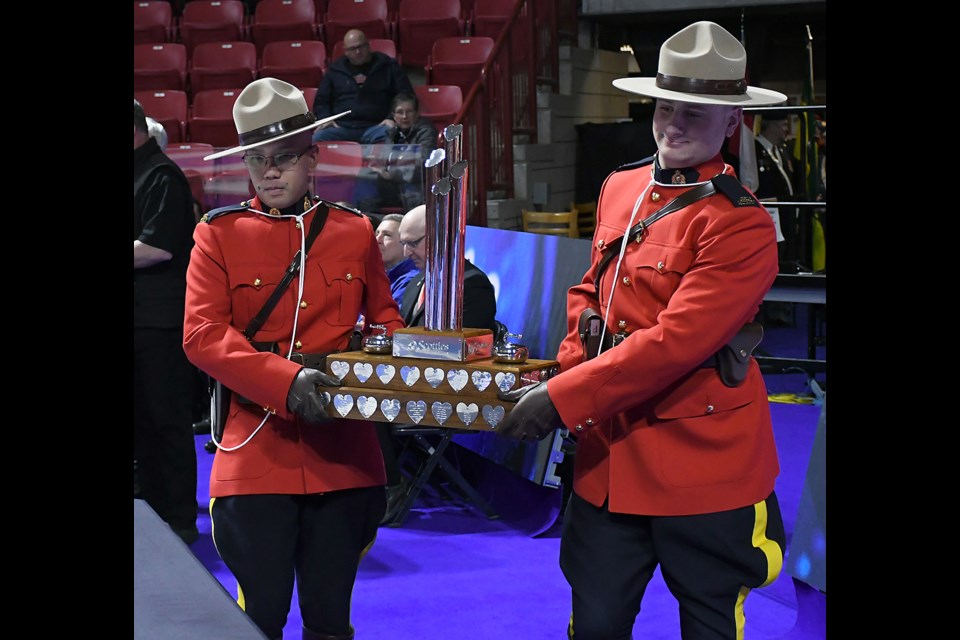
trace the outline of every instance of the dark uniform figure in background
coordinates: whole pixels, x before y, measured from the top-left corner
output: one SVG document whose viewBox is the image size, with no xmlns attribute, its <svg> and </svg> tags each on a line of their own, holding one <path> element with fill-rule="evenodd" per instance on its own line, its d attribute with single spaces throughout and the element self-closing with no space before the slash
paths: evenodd
<svg viewBox="0 0 960 640">
<path fill-rule="evenodd" d="M 614 87 L 656 99 L 652 129 L 659 149 L 652 160 L 629 165 L 609 175 L 600 192 L 590 269 L 567 294 L 567 335 L 559 347 L 560 373 L 544 382 L 499 394 L 517 405 L 497 428 L 499 434 L 526 440 L 539 439 L 565 424 L 577 441 L 572 492 L 564 516 L 559 565 L 572 589 L 572 613 L 567 634 L 574 640 L 629 640 L 647 585 L 658 567 L 678 605 L 683 640 L 741 640 L 744 636 L 744 598 L 753 589 L 771 584 L 781 571 L 786 538 L 774 488 L 779 469 L 765 382 L 751 351 L 760 339 L 753 318 L 778 272 L 775 227 L 769 215 L 721 158 L 721 148 L 741 124 L 743 106 L 782 103 L 786 95 L 746 85 L 746 51 L 732 35 L 713 22 L 698 22 L 679 31 L 661 46 L 657 77 L 615 79 Z M 588 328 L 596 323 L 596 340 Z"/>
<path fill-rule="evenodd" d="M 233 392 L 225 428 L 212 466 L 210 483 L 212 532 L 217 551 L 238 582 L 239 604 L 270 640 L 281 639 L 296 582 L 305 640 L 351 640 L 355 635 L 350 621 L 351 597 L 361 556 L 372 543 L 386 506 L 384 465 L 373 423 L 340 419 L 330 403 L 340 379 L 322 372 L 325 355 L 349 349 L 358 317 L 387 327 L 388 334 L 402 326 L 370 220 L 357 211 L 326 202 L 308 192 L 319 151 L 310 139 L 318 122 L 298 88 L 272 77 L 252 81 L 240 94 L 232 110 L 241 145 L 206 157 L 210 159 L 241 152 L 258 196 L 235 207 L 209 212 L 197 227 L 188 273 L 183 347 L 192 362 Z M 245 330 L 291 268 L 296 275 L 258 331 L 246 337 Z M 325 222 L 309 249 L 306 244 L 317 218 Z"/>
<path fill-rule="evenodd" d="M 196 372 L 185 356 L 182 346 L 186 270 L 193 244 L 192 236 L 195 225 L 192 193 L 187 179 L 177 164 L 163 153 L 156 139 L 150 137 L 143 107 L 134 99 L 134 421 L 135 497 L 143 498 L 188 545 L 197 539 L 197 466 L 193 427 L 193 402 Z"/>
<path fill-rule="evenodd" d="M 759 133 L 755 140 L 758 179 L 759 183 L 754 195 L 761 199 L 775 198 L 780 202 L 796 201 L 794 185 L 797 178 L 792 153 L 785 143 L 789 128 L 789 120 L 785 114 L 777 112 L 759 114 L 760 122 Z M 784 240 L 778 244 L 780 271 L 784 273 L 797 273 L 803 261 L 801 257 L 801 237 L 799 231 L 799 215 L 796 207 L 787 207 L 771 204 L 778 212 L 781 232 Z"/>
</svg>

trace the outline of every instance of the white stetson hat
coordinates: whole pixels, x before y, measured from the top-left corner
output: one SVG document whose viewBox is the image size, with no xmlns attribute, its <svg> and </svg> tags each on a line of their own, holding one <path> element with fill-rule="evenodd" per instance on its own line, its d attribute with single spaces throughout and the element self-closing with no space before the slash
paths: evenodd
<svg viewBox="0 0 960 640">
<path fill-rule="evenodd" d="M 205 156 L 204 161 L 218 158 L 288 137 L 304 131 L 311 130 L 350 113 L 350 110 L 319 120 L 308 106 L 301 90 L 293 85 L 278 79 L 266 77 L 255 80 L 247 85 L 240 93 L 233 107 L 233 115 L 239 138 L 240 145 Z"/>
<path fill-rule="evenodd" d="M 746 66 L 746 53 L 744 47 L 734 36 L 717 24 L 707 21 L 699 21 L 686 27 L 669 38 L 661 45 L 657 76 L 620 78 L 613 81 L 614 86 L 624 91 L 652 97 L 693 103 L 738 106 L 771 105 L 787 101 L 787 96 L 779 92 L 748 86 L 745 78 Z"/>
</svg>

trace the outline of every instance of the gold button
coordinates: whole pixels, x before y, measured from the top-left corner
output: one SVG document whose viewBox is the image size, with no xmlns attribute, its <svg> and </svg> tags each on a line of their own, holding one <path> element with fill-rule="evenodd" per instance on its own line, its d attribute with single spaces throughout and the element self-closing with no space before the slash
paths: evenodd
<svg viewBox="0 0 960 640">
<path fill-rule="evenodd" d="M 281 214 L 280 210 L 276 208 L 271 208 L 268 212 L 268 214 L 274 216 L 278 216 L 278 218 Z"/>
<path fill-rule="evenodd" d="M 597 248 L 601 250 L 602 250 L 605 244 L 604 238 L 603 240 L 602 238 L 598 241 L 597 246 Z"/>
<path fill-rule="evenodd" d="M 295 344 L 295 348 L 299 351 L 302 347 L 302 342 L 298 340 Z"/>
<path fill-rule="evenodd" d="M 747 351 L 744 349 L 740 349 L 739 353 L 741 357 L 746 357 L 747 355 Z"/>
<path fill-rule="evenodd" d="M 623 279 L 623 284 L 627 286 L 628 286 L 632 283 L 631 282 L 630 278 L 625 276 Z"/>
<path fill-rule="evenodd" d="M 296 229 L 300 229 L 301 227 L 301 223 L 298 221 L 296 224 Z"/>
<path fill-rule="evenodd" d="M 621 330 L 626 328 L 628 322 L 621 320 L 618 323 L 618 328 L 621 329 Z"/>
<path fill-rule="evenodd" d="M 658 192 L 653 192 L 651 195 L 651 201 L 656 202 L 660 200 L 661 196 Z"/>
<path fill-rule="evenodd" d="M 660 271 L 662 271 L 665 266 L 665 264 L 663 261 L 659 261 L 657 264 L 657 269 Z"/>
<path fill-rule="evenodd" d="M 579 432 L 580 432 L 583 430 L 583 426 L 579 424 L 575 426 L 575 430 Z"/>
<path fill-rule="evenodd" d="M 261 284 L 261 280 L 260 278 L 256 278 L 253 284 L 255 286 L 259 287 Z"/>
<path fill-rule="evenodd" d="M 588 418 L 585 422 L 587 426 L 593 426 L 594 424 L 594 420 Z"/>
<path fill-rule="evenodd" d="M 712 413 L 714 410 L 714 406 L 712 405 L 707 405 L 706 410 L 707 413 Z"/>
<path fill-rule="evenodd" d="M 346 280 L 348 281 L 352 281 L 353 277 L 351 273 L 347 273 L 345 277 Z"/>
<path fill-rule="evenodd" d="M 300 304 L 300 308 L 304 309 L 307 308 L 308 305 L 306 301 L 301 301 Z"/>
</svg>

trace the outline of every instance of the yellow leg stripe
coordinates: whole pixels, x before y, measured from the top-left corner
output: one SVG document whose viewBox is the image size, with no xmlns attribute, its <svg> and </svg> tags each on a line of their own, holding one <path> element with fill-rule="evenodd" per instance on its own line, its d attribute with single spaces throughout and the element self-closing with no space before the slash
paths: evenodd
<svg viewBox="0 0 960 640">
<path fill-rule="evenodd" d="M 781 572 L 783 563 L 783 554 L 779 544 L 766 538 L 766 533 L 768 514 L 765 500 L 755 504 L 755 522 L 752 540 L 753 546 L 761 550 L 767 558 L 767 578 L 759 587 L 765 587 L 772 583 Z"/>
<path fill-rule="evenodd" d="M 210 497 L 208 512 L 210 516 L 211 528 L 211 537 L 216 549 L 216 537 L 214 525 L 214 521 L 212 515 L 212 511 L 216 498 Z M 238 594 L 237 599 L 238 606 L 245 611 L 245 601 L 241 587 L 238 582 L 237 589 Z M 217 550 L 218 556 L 219 554 L 219 550 Z"/>
</svg>

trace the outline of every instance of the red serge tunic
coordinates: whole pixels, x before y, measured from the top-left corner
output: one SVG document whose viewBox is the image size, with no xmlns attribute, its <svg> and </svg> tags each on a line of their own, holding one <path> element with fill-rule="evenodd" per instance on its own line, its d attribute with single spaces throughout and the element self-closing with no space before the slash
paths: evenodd
<svg viewBox="0 0 960 640">
<path fill-rule="evenodd" d="M 210 497 L 265 493 L 306 494 L 385 484 L 385 472 L 380 448 L 373 423 L 344 419 L 321 425 L 304 424 L 286 409 L 287 392 L 301 365 L 274 354 L 257 352 L 241 333 L 275 289 L 301 245 L 301 230 L 296 218 L 268 216 L 251 210 L 265 210 L 257 198 L 241 210 L 219 215 L 196 226 L 187 280 L 184 350 L 192 363 L 234 391 L 221 445 L 228 449 L 245 441 L 271 411 L 268 419 L 248 443 L 234 451 L 217 450 L 211 472 Z M 329 218 L 306 257 L 302 298 L 298 298 L 299 279 L 295 278 L 254 339 L 279 342 L 280 354 L 287 355 L 295 330 L 296 352 L 319 353 L 345 349 L 361 313 L 369 324 L 385 324 L 389 335 L 403 324 L 393 298 L 371 222 L 363 216 L 329 203 Z M 316 209 L 304 216 L 304 236 L 316 214 Z M 254 404 L 239 404 L 237 394 L 251 400 Z"/>
<path fill-rule="evenodd" d="M 608 496 L 610 512 L 655 515 L 687 515 L 729 510 L 762 501 L 772 492 L 779 469 L 765 384 L 756 361 L 752 359 L 746 380 L 735 389 L 724 385 L 715 369 L 699 366 L 754 317 L 778 270 L 774 223 L 746 189 L 733 200 L 720 192 L 661 218 L 647 229 L 641 242 L 628 242 L 618 273 L 615 257 L 600 280 L 598 301 L 594 285 L 602 248 L 692 186 L 653 183 L 651 165 L 611 173 L 602 185 L 590 268 L 581 282 L 568 291 L 568 333 L 558 351 L 561 373 L 548 381 L 548 393 L 577 442 L 573 489 L 578 495 L 599 507 Z M 591 307 L 601 311 L 610 334 L 623 329 L 631 333 L 620 345 L 584 363 L 577 323 L 582 310 Z M 696 168 L 702 181 L 733 170 L 718 158 Z M 641 202 L 632 222 L 631 215 L 639 197 Z M 607 310 L 615 278 L 612 308 Z"/>
</svg>

